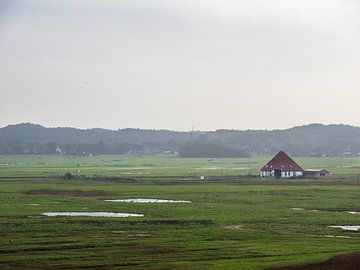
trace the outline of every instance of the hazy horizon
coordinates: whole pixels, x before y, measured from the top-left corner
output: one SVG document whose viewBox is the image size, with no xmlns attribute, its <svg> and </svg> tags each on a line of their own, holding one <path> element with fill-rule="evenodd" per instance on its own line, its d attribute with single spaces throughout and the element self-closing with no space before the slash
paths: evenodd
<svg viewBox="0 0 360 270">
<path fill-rule="evenodd" d="M 98 127 L 112 129 L 131 127 L 149 129 L 190 130 L 194 125 L 196 130 L 237 129 L 282 129 L 309 123 L 342 123 L 359 126 L 360 120 L 358 64 L 360 60 L 360 2 L 352 0 L 318 0 L 289 1 L 283 0 L 203 1 L 127 0 L 89 1 L 81 0 L 73 1 L 1 0 L 0 5 L 0 126 L 31 121 L 46 126 L 68 126 L 80 128 Z"/>
<path fill-rule="evenodd" d="M 231 128 L 227 129 L 217 128 L 210 130 L 204 130 L 196 129 L 195 125 L 193 130 L 192 128 L 191 128 L 187 130 L 181 130 L 162 128 L 150 128 L 132 127 L 110 128 L 106 128 L 99 126 L 95 126 L 83 128 L 74 126 L 64 125 L 66 126 L 48 125 L 44 125 L 40 123 L 28 122 L 22 122 L 18 123 L 12 123 L 2 126 L 0 126 L 0 128 L 4 128 L 10 126 L 14 126 L 24 124 L 38 125 L 47 128 L 72 128 L 81 130 L 102 129 L 110 130 L 114 131 L 124 129 L 129 129 L 152 130 L 163 130 L 179 132 L 188 132 L 192 131 L 199 132 L 211 132 L 219 130 L 225 130 L 244 131 L 248 130 L 259 131 L 264 130 L 268 131 L 281 130 L 285 130 L 293 128 L 298 127 L 313 125 L 323 125 L 327 126 L 330 125 L 334 125 L 341 126 L 339 125 L 348 126 L 359 128 L 359 126 L 341 123 L 332 123 L 328 124 L 318 123 L 310 123 L 292 126 L 287 127 L 283 128 L 267 129 L 247 129 L 249 128 L 239 129 Z"/>
</svg>

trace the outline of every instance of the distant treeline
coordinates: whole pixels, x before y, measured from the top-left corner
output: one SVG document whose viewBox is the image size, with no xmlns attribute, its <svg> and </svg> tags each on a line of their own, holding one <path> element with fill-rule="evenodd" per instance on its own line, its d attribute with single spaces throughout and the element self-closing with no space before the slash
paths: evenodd
<svg viewBox="0 0 360 270">
<path fill-rule="evenodd" d="M 208 144 L 200 143 L 196 144 L 192 143 L 184 145 L 179 148 L 179 156 L 187 158 L 200 158 L 204 157 L 215 158 L 219 158 L 226 157 L 230 158 L 241 157 L 251 157 L 250 153 L 244 150 L 234 148 L 222 145 Z"/>
<path fill-rule="evenodd" d="M 346 125 L 328 125 L 314 124 L 283 130 L 274 130 L 270 131 L 264 130 L 220 130 L 208 132 L 199 131 L 191 132 L 179 132 L 164 130 L 123 129 L 119 130 L 93 129 L 84 130 L 72 128 L 47 128 L 33 124 L 19 124 L 0 128 L 0 154 L 52 154 L 77 155 L 120 154 L 141 154 L 176 153 L 183 157 L 246 157 L 252 154 L 262 154 L 271 155 L 283 149 L 293 156 L 360 156 L 360 128 Z"/>
<path fill-rule="evenodd" d="M 178 153 L 180 157 L 192 158 L 211 157 L 215 158 L 228 157 L 249 157 L 252 155 L 247 151 L 226 146 L 213 144 L 193 143 L 180 146 L 179 147 L 178 151 L 165 151 L 155 150 L 158 148 L 152 148 L 148 145 L 135 145 L 116 143 L 106 143 L 102 142 L 96 143 L 80 143 L 68 144 L 46 143 L 34 143 L 13 142 L 9 143 L 4 143 L 0 144 L 0 153 L 5 154 L 55 154 L 78 155 L 89 155 L 112 154 L 139 154 L 166 153 Z"/>
<path fill-rule="evenodd" d="M 0 153 L 5 154 L 56 154 L 79 155 L 87 155 L 91 154 L 95 155 L 104 154 L 125 154 L 129 153 L 131 149 L 134 150 L 139 150 L 136 145 L 132 145 L 117 143 L 105 143 L 101 142 L 95 143 L 82 143 L 64 144 L 52 142 L 48 143 L 44 143 L 38 142 L 34 143 L 18 142 L 11 142 L 7 143 L 0 143 Z"/>
</svg>

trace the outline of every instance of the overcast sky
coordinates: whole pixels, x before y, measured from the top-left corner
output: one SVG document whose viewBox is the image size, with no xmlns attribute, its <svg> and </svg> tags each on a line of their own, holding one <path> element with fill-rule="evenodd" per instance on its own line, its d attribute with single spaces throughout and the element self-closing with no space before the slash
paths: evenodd
<svg viewBox="0 0 360 270">
<path fill-rule="evenodd" d="M 221 128 L 238 129 L 266 129 L 283 128 L 316 122 L 360 125 L 360 2 L 356 0 L 123 0 L 82 0 L 34 1 L 0 0 L 0 126 L 22 122 L 33 122 L 47 126 L 100 127 L 113 129 L 130 127 L 183 130 L 190 130 L 194 124 L 196 130 L 212 130 Z"/>
</svg>

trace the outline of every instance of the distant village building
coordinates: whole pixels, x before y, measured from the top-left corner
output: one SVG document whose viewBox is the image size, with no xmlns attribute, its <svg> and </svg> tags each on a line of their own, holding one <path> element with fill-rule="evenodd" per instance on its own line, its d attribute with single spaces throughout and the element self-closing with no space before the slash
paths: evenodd
<svg viewBox="0 0 360 270">
<path fill-rule="evenodd" d="M 285 178 L 298 177 L 302 177 L 304 173 L 304 169 L 299 166 L 294 160 L 283 151 L 281 151 L 272 159 L 261 169 L 260 173 L 261 177 L 266 177 Z"/>
<path fill-rule="evenodd" d="M 314 178 L 318 179 L 321 178 L 325 178 L 329 176 L 330 172 L 324 169 L 309 169 L 304 171 L 304 177 L 309 178 Z"/>
</svg>

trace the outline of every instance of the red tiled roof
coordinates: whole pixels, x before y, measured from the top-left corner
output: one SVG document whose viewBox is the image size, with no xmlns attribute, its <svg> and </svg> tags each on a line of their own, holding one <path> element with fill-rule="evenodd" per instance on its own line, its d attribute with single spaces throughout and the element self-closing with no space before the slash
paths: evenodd
<svg viewBox="0 0 360 270">
<path fill-rule="evenodd" d="M 266 164 L 261 170 L 262 171 L 270 171 L 282 169 L 280 170 L 284 171 L 303 171 L 303 169 L 291 158 L 283 151 L 280 151 L 277 155 Z"/>
</svg>

